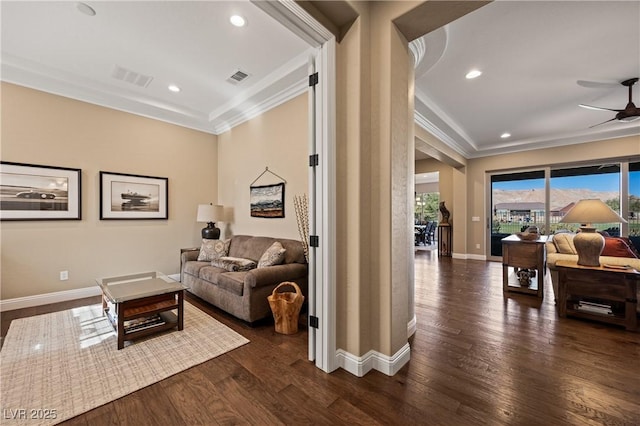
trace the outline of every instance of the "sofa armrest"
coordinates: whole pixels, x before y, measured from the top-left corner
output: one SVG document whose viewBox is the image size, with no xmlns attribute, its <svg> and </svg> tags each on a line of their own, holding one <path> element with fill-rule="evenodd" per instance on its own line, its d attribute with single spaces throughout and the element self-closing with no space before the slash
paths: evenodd
<svg viewBox="0 0 640 426">
<path fill-rule="evenodd" d="M 307 264 L 292 263 L 290 264 L 277 265 L 254 269 L 250 270 L 245 278 L 245 283 L 252 287 L 259 287 L 277 284 L 286 281 L 290 281 L 307 276 L 308 272 L 308 268 Z"/>
<path fill-rule="evenodd" d="M 188 261 L 194 261 L 198 258 L 200 250 L 198 248 L 197 250 L 193 250 L 185 251 L 181 253 L 181 263 L 183 264 Z"/>
</svg>

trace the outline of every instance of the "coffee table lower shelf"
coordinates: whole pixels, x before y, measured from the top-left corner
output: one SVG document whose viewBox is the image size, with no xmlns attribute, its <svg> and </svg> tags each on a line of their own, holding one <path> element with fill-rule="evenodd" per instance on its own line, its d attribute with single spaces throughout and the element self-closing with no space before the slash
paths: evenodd
<svg viewBox="0 0 640 426">
<path fill-rule="evenodd" d="M 124 342 L 145 337 L 151 335 L 176 328 L 179 330 L 183 330 L 183 290 L 174 292 L 141 298 L 113 304 L 109 303 L 107 297 L 103 295 L 103 306 L 104 312 L 117 333 L 117 345 L 118 349 L 124 348 Z M 125 324 L 130 321 L 143 318 L 150 318 L 157 315 L 159 320 L 155 323 L 144 324 L 138 327 L 132 327 L 130 331 Z M 114 316 L 113 307 L 116 311 Z"/>
</svg>

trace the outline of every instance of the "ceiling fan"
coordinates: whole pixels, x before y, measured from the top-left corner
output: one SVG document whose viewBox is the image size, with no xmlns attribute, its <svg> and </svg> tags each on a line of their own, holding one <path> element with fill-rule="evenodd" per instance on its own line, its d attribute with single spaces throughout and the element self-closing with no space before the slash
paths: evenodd
<svg viewBox="0 0 640 426">
<path fill-rule="evenodd" d="M 615 120 L 627 122 L 636 120 L 640 118 L 640 108 L 636 107 L 632 100 L 632 86 L 640 79 L 636 78 L 631 78 L 621 82 L 622 85 L 628 87 L 628 96 L 629 100 L 628 103 L 624 109 L 613 109 L 580 104 L 579 106 L 584 108 L 596 110 L 611 111 L 616 112 L 614 118 L 592 126 L 590 128 Z"/>
</svg>

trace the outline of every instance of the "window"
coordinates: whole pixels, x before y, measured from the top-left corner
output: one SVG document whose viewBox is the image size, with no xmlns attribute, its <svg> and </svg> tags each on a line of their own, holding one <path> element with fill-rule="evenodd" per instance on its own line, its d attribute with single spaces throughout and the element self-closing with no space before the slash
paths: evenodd
<svg viewBox="0 0 640 426">
<path fill-rule="evenodd" d="M 491 235 L 491 256 L 502 256 L 502 246 L 501 239 L 507 236 L 532 226 L 537 226 L 543 231 L 545 216 L 545 174 L 544 170 L 533 171 L 491 176 L 491 203 L 492 208 Z"/>
<path fill-rule="evenodd" d="M 550 200 L 551 204 L 550 213 L 550 225 L 552 233 L 560 229 L 566 229 L 575 233 L 581 224 L 574 224 L 558 223 L 567 212 L 581 199 L 600 199 L 615 211 L 620 214 L 620 164 L 615 164 L 607 165 L 567 168 L 551 170 L 550 189 Z M 620 223 L 609 223 L 607 224 L 593 224 L 599 231 L 606 231 L 613 236 L 620 236 Z"/>
<path fill-rule="evenodd" d="M 598 230 L 606 231 L 613 236 L 628 236 L 636 247 L 640 247 L 640 162 L 622 162 L 602 164 L 581 165 L 573 167 L 552 168 L 546 167 L 542 170 L 506 173 L 490 175 L 491 187 L 488 196 L 491 224 L 487 224 L 490 244 L 488 257 L 502 257 L 502 238 L 524 230 L 530 226 L 537 226 L 541 234 L 552 234 L 560 230 L 576 231 L 581 224 L 559 223 L 560 219 L 581 199 L 594 198 L 600 199 L 629 222 L 624 224 L 617 223 L 593 224 Z M 545 187 L 550 191 L 547 198 Z"/>
<path fill-rule="evenodd" d="M 628 195 L 628 210 L 627 219 L 628 221 L 629 237 L 634 244 L 636 248 L 640 247 L 640 162 L 629 163 Z"/>
</svg>

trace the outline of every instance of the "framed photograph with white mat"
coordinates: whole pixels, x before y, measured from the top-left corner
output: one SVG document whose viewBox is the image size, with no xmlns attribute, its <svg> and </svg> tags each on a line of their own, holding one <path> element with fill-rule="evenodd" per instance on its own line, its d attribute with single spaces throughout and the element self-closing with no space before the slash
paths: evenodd
<svg viewBox="0 0 640 426">
<path fill-rule="evenodd" d="M 0 165 L 0 220 L 81 220 L 81 169 L 7 162 L 2 161 Z"/>
<path fill-rule="evenodd" d="M 116 173 L 100 171 L 100 220 L 121 219 L 125 220 L 140 219 L 168 219 L 168 178 Z"/>
</svg>

